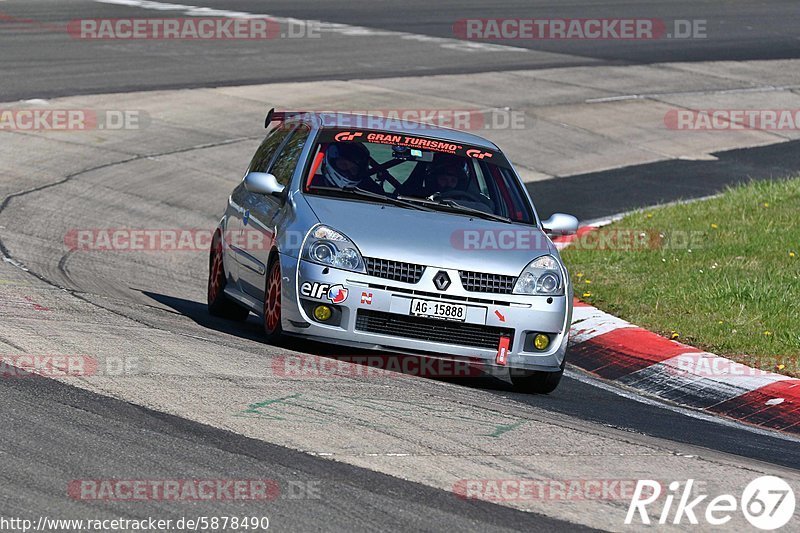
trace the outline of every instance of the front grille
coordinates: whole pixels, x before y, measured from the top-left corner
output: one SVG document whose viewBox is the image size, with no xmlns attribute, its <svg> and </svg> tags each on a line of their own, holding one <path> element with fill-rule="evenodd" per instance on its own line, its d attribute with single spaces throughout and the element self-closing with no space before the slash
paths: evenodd
<svg viewBox="0 0 800 533">
<path fill-rule="evenodd" d="M 517 277 L 495 274 L 465 271 L 459 271 L 459 275 L 463 286 L 466 291 L 475 292 L 503 294 L 512 294 L 514 286 Z"/>
<path fill-rule="evenodd" d="M 370 310 L 358 309 L 356 320 L 356 330 L 385 335 L 426 341 L 488 349 L 497 349 L 501 337 L 505 336 L 512 340 L 514 336 L 514 330 L 510 328 L 504 328 L 395 314 Z"/>
<path fill-rule="evenodd" d="M 416 264 L 396 261 L 369 257 L 364 258 L 368 275 L 405 283 L 418 283 L 420 280 L 425 270 L 425 266 Z"/>
<path fill-rule="evenodd" d="M 509 301 L 492 299 L 490 297 L 484 298 L 469 296 L 462 296 L 446 293 L 435 293 L 414 289 L 370 283 L 369 288 L 394 292 L 418 296 L 430 299 L 434 299 L 450 301 L 466 302 L 480 304 L 491 305 L 510 306 L 513 304 Z M 524 307 L 531 308 L 530 304 L 514 304 Z"/>
</svg>

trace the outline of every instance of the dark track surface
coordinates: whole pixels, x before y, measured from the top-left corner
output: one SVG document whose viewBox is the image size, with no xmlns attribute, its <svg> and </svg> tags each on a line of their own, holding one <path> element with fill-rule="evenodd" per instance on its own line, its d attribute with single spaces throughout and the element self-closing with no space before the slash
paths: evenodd
<svg viewBox="0 0 800 533">
<path fill-rule="evenodd" d="M 555 212 L 569 212 L 583 220 L 591 220 L 657 204 L 708 196 L 721 192 L 729 186 L 754 180 L 776 179 L 800 174 L 800 140 L 771 145 L 716 153 L 717 161 L 701 161 L 671 160 L 643 165 L 630 166 L 612 170 L 530 183 L 526 185 L 542 218 L 546 218 Z"/>
<path fill-rule="evenodd" d="M 38 512 L 54 518 L 98 519 L 119 517 L 145 519 L 150 516 L 174 520 L 204 516 L 267 516 L 272 530 L 285 531 L 432 531 L 429 525 L 439 523 L 465 531 L 518 531 L 533 528 L 555 531 L 589 531 L 581 526 L 480 501 L 462 499 L 450 493 L 348 465 L 316 457 L 119 401 L 46 379 L 33 377 L 15 380 L 0 380 L 0 401 L 8 407 L 0 415 L 2 452 L 18 460 L 6 460 L 1 473 L 2 515 L 38 519 Z M 147 502 L 89 502 L 65 499 L 66 488 L 72 480 L 117 478 L 122 471 L 131 473 L 129 479 L 262 479 L 276 481 L 281 493 L 274 500 L 246 502 Z"/>
<path fill-rule="evenodd" d="M 526 49 L 530 52 L 456 52 L 439 46 L 391 37 L 323 34 L 320 38 L 275 39 L 264 42 L 220 41 L 197 43 L 153 41 L 83 41 L 70 38 L 61 26 L 77 18 L 157 18 L 182 16 L 184 10 L 157 11 L 85 0 L 11 0 L 0 3 L 0 9 L 12 22 L 0 22 L 0 40 L 2 44 L 0 101 L 80 94 L 329 79 L 346 79 L 543 68 L 595 64 L 632 64 L 657 62 L 794 58 L 800 56 L 800 42 L 797 38 L 800 12 L 792 0 L 723 2 L 690 0 L 602 2 L 506 1 L 484 6 L 479 0 L 431 2 L 416 0 L 399 4 L 385 0 L 366 3 L 341 0 L 314 2 L 239 0 L 190 0 L 173 3 L 336 23 L 453 39 L 453 22 L 467 18 L 658 18 L 669 24 L 674 20 L 706 20 L 706 39 L 608 40 L 509 40 L 495 43 Z M 26 18 L 35 22 L 29 25 L 17 24 Z"/>
</svg>

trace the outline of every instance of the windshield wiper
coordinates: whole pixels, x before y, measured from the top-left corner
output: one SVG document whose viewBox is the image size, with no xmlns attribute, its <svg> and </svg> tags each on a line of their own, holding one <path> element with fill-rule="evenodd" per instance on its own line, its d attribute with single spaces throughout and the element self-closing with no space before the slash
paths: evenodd
<svg viewBox="0 0 800 533">
<path fill-rule="evenodd" d="M 514 223 L 511 219 L 503 216 L 462 205 L 456 201 L 451 199 L 443 199 L 423 198 L 403 196 L 398 196 L 397 199 L 409 202 L 419 203 L 419 204 L 446 208 L 454 212 L 459 212 L 493 220 L 509 223 Z"/>
<path fill-rule="evenodd" d="M 315 186 L 310 188 L 309 191 L 319 191 L 339 193 L 346 193 L 364 197 L 407 208 L 425 211 L 433 211 L 433 209 L 407 201 L 402 199 L 384 195 L 377 193 L 352 185 L 348 185 L 341 188 L 329 186 Z"/>
</svg>

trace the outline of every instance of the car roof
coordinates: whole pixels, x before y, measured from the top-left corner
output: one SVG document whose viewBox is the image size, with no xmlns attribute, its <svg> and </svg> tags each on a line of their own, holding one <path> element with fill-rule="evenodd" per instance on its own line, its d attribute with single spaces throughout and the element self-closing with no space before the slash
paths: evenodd
<svg viewBox="0 0 800 533">
<path fill-rule="evenodd" d="M 381 116 L 339 112 L 305 112 L 292 117 L 323 129 L 346 128 L 370 130 L 420 136 L 450 141 L 500 151 L 494 143 L 480 136 L 459 130 L 408 120 Z"/>
</svg>

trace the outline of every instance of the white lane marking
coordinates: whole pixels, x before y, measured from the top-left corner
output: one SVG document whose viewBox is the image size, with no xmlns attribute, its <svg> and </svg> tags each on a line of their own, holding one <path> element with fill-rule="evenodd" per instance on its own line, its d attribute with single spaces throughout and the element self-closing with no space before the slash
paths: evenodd
<svg viewBox="0 0 800 533">
<path fill-rule="evenodd" d="M 688 199 L 679 200 L 661 203 L 651 206 L 639 208 L 623 212 L 604 218 L 585 221 L 581 222 L 582 226 L 602 227 L 618 221 L 628 216 L 646 211 L 653 208 L 659 208 L 680 205 L 685 205 L 717 198 L 723 193 L 716 193 L 710 195 Z M 622 167 L 614 167 L 617 168 L 624 168 Z"/>
<path fill-rule="evenodd" d="M 7 263 L 9 263 L 14 266 L 22 270 L 23 271 L 27 272 L 30 270 L 27 268 L 21 263 L 10 257 L 2 257 L 2 260 Z"/>
<path fill-rule="evenodd" d="M 651 93 L 620 95 L 605 97 L 586 99 L 584 103 L 604 103 L 620 101 L 670 97 L 675 96 L 704 95 L 723 95 L 751 93 L 791 91 L 797 89 L 800 85 L 792 84 L 794 85 L 776 86 L 769 85 L 765 86 L 714 90 L 703 90 L 679 91 L 660 93 Z"/>
<path fill-rule="evenodd" d="M 778 381 L 783 381 L 793 379 L 788 376 L 756 369 L 709 352 L 690 352 L 664 360 L 657 364 L 666 367 L 670 367 L 682 374 L 692 374 L 704 378 L 734 380 L 743 387 L 749 387 L 753 389 L 760 388 Z"/>
<path fill-rule="evenodd" d="M 618 382 L 641 391 L 690 407 L 703 408 L 732 399 L 762 388 L 778 381 L 789 380 L 793 378 L 764 371 L 757 370 L 707 352 L 692 352 L 678 355 L 619 378 Z"/>
<path fill-rule="evenodd" d="M 511 46 L 461 40 L 456 38 L 437 37 L 393 30 L 382 30 L 359 26 L 338 23 L 298 19 L 290 17 L 279 17 L 267 14 L 260 14 L 173 3 L 160 2 L 149 0 L 93 0 L 100 3 L 128 6 L 160 11 L 181 11 L 188 16 L 207 17 L 252 18 L 268 18 L 284 24 L 311 25 L 318 24 L 320 32 L 359 37 L 365 36 L 370 37 L 380 36 L 397 37 L 404 40 L 408 40 L 439 45 L 441 48 L 465 52 L 532 52 L 529 49 Z"/>
<path fill-rule="evenodd" d="M 740 422 L 718 415 L 705 413 L 694 408 L 681 407 L 667 403 L 663 400 L 652 399 L 636 392 L 630 392 L 618 386 L 606 383 L 599 379 L 577 371 L 566 369 L 564 373 L 567 377 L 588 385 L 597 387 L 621 397 L 643 404 L 657 407 L 693 418 L 751 432 L 759 435 L 771 437 L 795 443 L 800 443 L 800 438 L 774 430 L 763 429 Z"/>
<path fill-rule="evenodd" d="M 592 306 L 575 306 L 573 312 L 570 339 L 570 344 L 574 345 L 585 342 L 600 335 L 623 328 L 632 328 L 637 327 L 626 321 L 604 312 Z"/>
<path fill-rule="evenodd" d="M 595 228 L 600 228 L 620 220 L 625 217 L 629 213 L 621 213 L 613 216 L 584 222 L 583 225 L 586 226 L 591 226 Z"/>
</svg>

